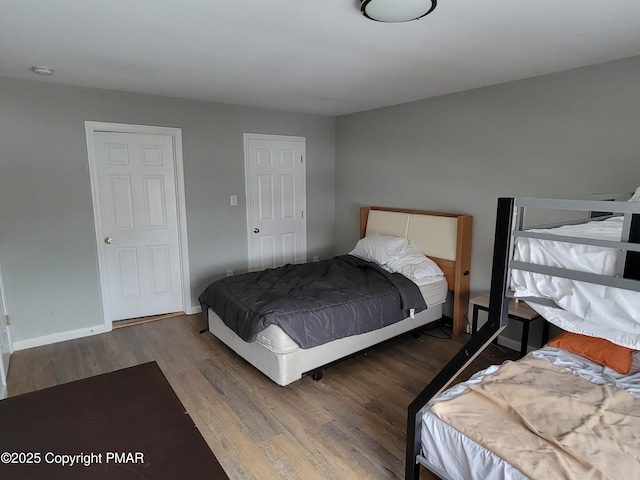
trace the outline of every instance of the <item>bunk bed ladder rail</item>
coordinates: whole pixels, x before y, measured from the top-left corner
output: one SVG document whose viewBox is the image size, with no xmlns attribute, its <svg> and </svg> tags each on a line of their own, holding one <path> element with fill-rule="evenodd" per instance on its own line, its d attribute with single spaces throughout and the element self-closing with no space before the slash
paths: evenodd
<svg viewBox="0 0 640 480">
<path fill-rule="evenodd" d="M 421 419 L 419 413 L 426 403 L 447 388 L 460 373 L 492 342 L 507 325 L 508 304 L 509 298 L 505 295 L 508 284 L 508 262 L 512 247 L 512 231 L 516 212 L 514 198 L 499 198 L 497 212 L 489 310 L 488 320 L 479 330 L 418 395 L 408 407 L 405 476 L 405 480 L 415 480 L 419 478 L 420 468 L 420 447 L 421 443 L 420 434 Z"/>
<path fill-rule="evenodd" d="M 516 197 L 514 207 L 517 217 L 512 234 L 512 248 L 509 254 L 509 272 L 514 269 L 613 287 L 636 291 L 640 291 L 640 259 L 640 211 L 638 203 L 620 201 L 611 203 L 626 194 L 595 194 L 586 199 L 576 199 L 568 198 L 560 199 Z M 608 247 L 618 250 L 615 275 L 605 275 L 513 260 L 513 245 L 517 237 L 525 237 L 578 244 Z M 620 241 L 602 240 L 528 232 L 524 225 L 524 220 L 527 209 L 574 211 L 586 213 L 611 211 L 598 217 L 607 218 L 614 214 L 623 216 L 623 227 Z M 555 303 L 547 299 L 532 297 L 522 297 L 521 300 L 533 302 L 557 308 Z M 562 222 L 558 224 L 540 225 L 533 228 L 549 228 L 572 223 L 584 223 L 585 219 L 580 218 L 572 222 Z M 513 292 L 509 289 L 506 295 L 513 297 Z"/>
</svg>

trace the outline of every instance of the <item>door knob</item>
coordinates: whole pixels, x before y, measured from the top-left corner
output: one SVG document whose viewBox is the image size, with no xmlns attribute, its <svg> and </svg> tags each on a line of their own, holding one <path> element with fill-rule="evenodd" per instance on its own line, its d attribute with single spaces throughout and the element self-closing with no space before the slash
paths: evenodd
<svg viewBox="0 0 640 480">
<path fill-rule="evenodd" d="M 111 245 L 113 241 L 111 237 L 106 237 L 105 236 L 104 243 L 109 245 L 110 243 Z"/>
<path fill-rule="evenodd" d="M 254 228 L 253 232 L 255 233 L 259 233 L 260 232 L 259 228 Z"/>
</svg>

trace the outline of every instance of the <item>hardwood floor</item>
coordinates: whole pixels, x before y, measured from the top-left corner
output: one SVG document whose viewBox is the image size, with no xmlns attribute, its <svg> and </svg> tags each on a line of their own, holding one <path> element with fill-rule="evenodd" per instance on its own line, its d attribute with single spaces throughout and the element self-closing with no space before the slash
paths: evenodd
<svg viewBox="0 0 640 480">
<path fill-rule="evenodd" d="M 200 334 L 206 323 L 200 314 L 167 319 L 118 329 L 109 333 L 16 352 L 12 355 L 8 379 L 8 393 L 12 396 L 154 360 L 157 362 L 212 450 L 231 479 L 401 479 L 404 474 L 404 454 L 407 405 L 469 337 L 439 339 L 423 335 L 418 338 L 405 336 L 329 368 L 321 381 L 304 378 L 286 387 L 276 385 L 238 356 L 208 332 Z M 491 346 L 461 377 L 465 378 L 474 372 L 491 364 L 518 357 L 516 351 L 493 351 Z M 429 330 L 432 335 L 442 335 L 439 329 Z"/>
</svg>

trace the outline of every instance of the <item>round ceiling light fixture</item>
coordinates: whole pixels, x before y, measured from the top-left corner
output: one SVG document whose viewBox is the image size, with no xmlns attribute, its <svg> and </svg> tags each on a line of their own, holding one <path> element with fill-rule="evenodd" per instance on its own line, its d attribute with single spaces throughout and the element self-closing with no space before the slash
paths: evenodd
<svg viewBox="0 0 640 480">
<path fill-rule="evenodd" d="M 32 66 L 31 69 L 34 73 L 39 74 L 37 75 L 49 76 L 53 75 L 53 69 L 49 68 L 50 67 L 38 66 Z"/>
<path fill-rule="evenodd" d="M 361 0 L 361 11 L 364 16 L 370 19 L 381 22 L 392 23 L 406 22 L 424 17 L 433 11 L 437 4 L 437 0 Z"/>
</svg>

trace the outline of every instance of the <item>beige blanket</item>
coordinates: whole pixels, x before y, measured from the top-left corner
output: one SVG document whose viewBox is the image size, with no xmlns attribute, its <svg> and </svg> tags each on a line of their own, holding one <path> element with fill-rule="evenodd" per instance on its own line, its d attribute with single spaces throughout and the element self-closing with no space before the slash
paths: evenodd
<svg viewBox="0 0 640 480">
<path fill-rule="evenodd" d="M 640 478 L 640 400 L 634 399 L 629 393 L 611 386 L 596 385 L 546 361 L 534 358 L 526 358 L 516 363 L 508 361 L 494 374 L 487 377 L 479 384 L 471 386 L 471 390 L 453 399 L 433 405 L 432 410 L 438 417 L 476 442 L 505 460 L 532 479 L 629 479 Z"/>
</svg>

